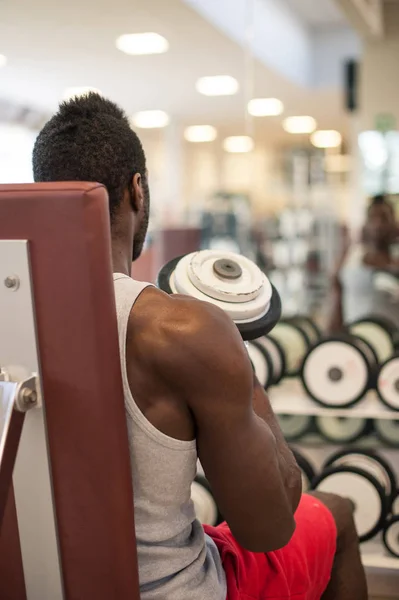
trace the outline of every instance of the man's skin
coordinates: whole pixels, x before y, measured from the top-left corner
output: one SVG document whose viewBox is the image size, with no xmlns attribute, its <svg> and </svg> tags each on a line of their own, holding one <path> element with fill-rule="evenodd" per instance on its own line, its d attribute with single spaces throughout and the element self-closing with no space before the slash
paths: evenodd
<svg viewBox="0 0 399 600">
<path fill-rule="evenodd" d="M 363 241 L 364 245 L 363 264 L 370 267 L 385 270 L 399 275 L 399 261 L 393 258 L 391 250 L 394 241 L 398 233 L 398 230 L 392 206 L 388 203 L 374 204 L 369 208 L 365 225 L 363 229 Z M 343 294 L 344 292 L 340 278 L 340 274 L 345 262 L 351 245 L 345 241 L 344 247 L 338 261 L 331 283 L 331 315 L 328 326 L 329 333 L 335 333 L 340 332 L 344 329 L 343 300 Z"/>
<path fill-rule="evenodd" d="M 136 302 L 130 316 L 127 338 L 127 368 L 130 387 L 136 403 L 147 419 L 164 434 L 186 442 L 196 438 L 199 458 L 212 487 L 217 502 L 236 539 L 243 547 L 254 552 L 271 552 L 286 546 L 295 531 L 294 515 L 301 496 L 301 475 L 295 460 L 284 439 L 266 394 L 256 380 L 244 345 L 235 325 L 225 313 L 212 305 L 181 296 L 169 296 L 151 287 L 144 290 Z M 330 509 L 337 525 L 337 549 L 330 582 L 322 600 L 367 600 L 367 586 L 361 561 L 351 502 L 334 495 L 314 492 L 314 496 Z M 136 173 L 121 203 L 112 225 L 112 248 L 114 272 L 130 275 L 132 260 L 141 254 L 148 222 L 147 183 Z"/>
</svg>

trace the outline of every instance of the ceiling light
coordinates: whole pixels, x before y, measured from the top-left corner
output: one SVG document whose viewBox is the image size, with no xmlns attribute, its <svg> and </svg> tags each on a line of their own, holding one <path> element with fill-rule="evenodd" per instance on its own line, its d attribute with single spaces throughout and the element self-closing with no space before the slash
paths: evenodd
<svg viewBox="0 0 399 600">
<path fill-rule="evenodd" d="M 210 142 L 214 141 L 217 137 L 217 131 L 215 127 L 208 125 L 201 126 L 191 126 L 186 128 L 184 134 L 185 139 L 190 142 L 195 143 L 199 143 Z"/>
<path fill-rule="evenodd" d="M 146 129 L 150 129 L 161 128 L 165 127 L 169 124 L 170 120 L 169 116 L 166 112 L 159 110 L 152 110 L 148 111 L 144 111 L 136 113 L 132 118 L 132 122 L 133 126 L 140 128 Z"/>
<path fill-rule="evenodd" d="M 313 132 L 317 127 L 317 123 L 315 119 L 309 116 L 293 116 L 285 119 L 283 123 L 283 127 L 288 133 L 295 134 L 309 134 Z"/>
<path fill-rule="evenodd" d="M 130 55 L 142 55 L 161 54 L 167 52 L 169 48 L 169 42 L 162 36 L 156 33 L 124 34 L 117 38 L 116 43 L 116 47 L 123 52 Z"/>
<path fill-rule="evenodd" d="M 233 95 L 237 93 L 239 89 L 239 84 L 237 80 L 230 76 L 215 76 L 211 77 L 204 77 L 199 79 L 196 84 L 197 91 L 202 94 L 208 96 L 220 96 Z"/>
<path fill-rule="evenodd" d="M 71 98 L 76 98 L 84 96 L 90 93 L 90 92 L 100 94 L 101 96 L 101 91 L 98 89 L 94 87 L 87 87 L 89 86 L 83 87 L 84 86 L 80 87 L 73 87 L 67 88 L 64 92 L 63 96 L 63 100 L 67 101 L 73 99 Z"/>
<path fill-rule="evenodd" d="M 5 66 L 7 63 L 7 57 L 5 55 L 1 54 L 0 55 L 0 68 Z"/>
<path fill-rule="evenodd" d="M 311 137 L 311 142 L 315 147 L 327 149 L 328 148 L 335 148 L 340 146 L 342 142 L 342 135 L 338 131 L 332 130 L 318 130 L 313 133 Z"/>
<path fill-rule="evenodd" d="M 251 152 L 254 148 L 254 142 L 252 138 L 248 136 L 233 136 L 225 139 L 223 145 L 224 151 L 232 153 L 246 153 Z"/>
<path fill-rule="evenodd" d="M 278 116 L 282 114 L 284 110 L 284 106 L 282 102 L 275 98 L 260 98 L 251 100 L 248 104 L 248 111 L 252 116 L 259 117 Z"/>
</svg>

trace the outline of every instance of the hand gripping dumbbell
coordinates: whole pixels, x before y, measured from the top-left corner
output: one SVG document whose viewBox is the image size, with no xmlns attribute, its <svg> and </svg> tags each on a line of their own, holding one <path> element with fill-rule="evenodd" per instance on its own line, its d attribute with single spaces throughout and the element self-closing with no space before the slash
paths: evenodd
<svg viewBox="0 0 399 600">
<path fill-rule="evenodd" d="M 321 474 L 312 483 L 312 487 L 320 491 L 334 493 L 351 499 L 355 507 L 355 520 L 360 542 L 368 541 L 380 532 L 383 528 L 397 492 L 397 483 L 395 474 L 387 461 L 375 452 L 350 448 L 336 453 L 328 459 Z"/>
<path fill-rule="evenodd" d="M 270 332 L 280 320 L 281 314 L 281 302 L 279 294 L 269 281 L 265 274 L 251 261 L 245 257 L 234 253 L 205 250 L 186 255 L 171 261 L 163 267 L 158 276 L 157 284 L 160 289 L 170 294 L 182 294 L 210 303 L 222 309 L 232 318 L 239 330 L 244 341 L 256 340 Z"/>
</svg>

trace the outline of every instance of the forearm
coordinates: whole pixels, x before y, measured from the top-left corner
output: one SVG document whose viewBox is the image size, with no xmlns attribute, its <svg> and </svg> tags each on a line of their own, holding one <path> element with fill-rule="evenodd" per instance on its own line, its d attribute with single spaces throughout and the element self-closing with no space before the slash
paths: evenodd
<svg viewBox="0 0 399 600">
<path fill-rule="evenodd" d="M 286 494 L 293 512 L 295 512 L 299 504 L 302 492 L 302 482 L 299 468 L 293 455 L 282 433 L 280 426 L 274 413 L 269 399 L 267 395 L 263 390 L 258 382 L 256 381 L 253 405 L 255 413 L 268 425 L 276 440 L 276 446 L 281 475 L 284 482 Z"/>
</svg>

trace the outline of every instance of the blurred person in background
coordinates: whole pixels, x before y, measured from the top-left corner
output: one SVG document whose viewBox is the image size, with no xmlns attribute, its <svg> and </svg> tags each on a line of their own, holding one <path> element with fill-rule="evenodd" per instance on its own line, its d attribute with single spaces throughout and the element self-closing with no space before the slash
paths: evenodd
<svg viewBox="0 0 399 600">
<path fill-rule="evenodd" d="M 389 320 L 399 328 L 399 297 L 378 288 L 375 283 L 375 275 L 377 271 L 383 271 L 396 276 L 399 286 L 399 260 L 393 249 L 398 237 L 398 225 L 396 221 L 394 208 L 390 201 L 383 195 L 378 195 L 372 199 L 367 211 L 366 221 L 362 231 L 362 238 L 360 243 L 352 244 L 348 236 L 344 240 L 342 253 L 332 279 L 331 294 L 332 304 L 328 327 L 330 333 L 336 333 L 342 331 L 345 325 L 352 322 L 372 315 L 382 317 Z"/>
</svg>

